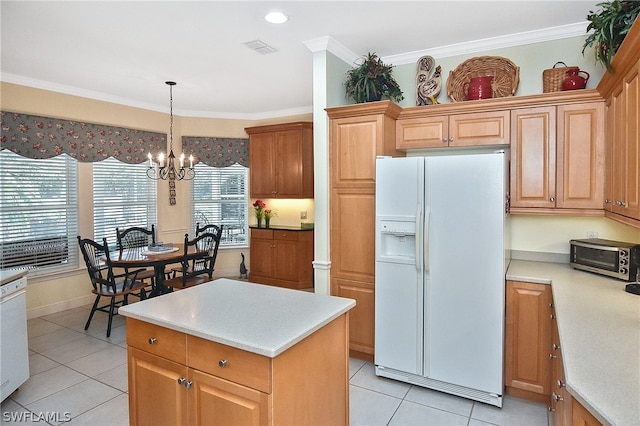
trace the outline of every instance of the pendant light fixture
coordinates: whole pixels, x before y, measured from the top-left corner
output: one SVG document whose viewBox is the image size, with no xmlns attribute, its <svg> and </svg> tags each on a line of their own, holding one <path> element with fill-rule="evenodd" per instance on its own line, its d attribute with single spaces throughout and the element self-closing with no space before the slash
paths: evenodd
<svg viewBox="0 0 640 426">
<path fill-rule="evenodd" d="M 173 110 L 172 106 L 173 102 L 172 90 L 176 83 L 172 81 L 168 81 L 164 83 L 170 86 L 170 149 L 166 159 L 162 150 L 155 161 L 152 157 L 151 153 L 148 154 L 149 162 L 149 167 L 147 170 L 147 176 L 152 179 L 171 180 L 190 180 L 194 178 L 195 174 L 193 166 L 193 156 L 189 155 L 189 168 L 184 167 L 185 158 L 184 153 L 180 153 L 179 163 L 179 167 L 175 168 L 175 157 L 172 149 L 173 139 Z"/>
</svg>

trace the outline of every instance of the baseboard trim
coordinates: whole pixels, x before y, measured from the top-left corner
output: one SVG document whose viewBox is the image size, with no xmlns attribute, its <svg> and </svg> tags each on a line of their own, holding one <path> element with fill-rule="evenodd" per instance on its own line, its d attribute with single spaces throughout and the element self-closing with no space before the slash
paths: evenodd
<svg viewBox="0 0 640 426">
<path fill-rule="evenodd" d="M 51 304 L 29 309 L 27 309 L 27 319 L 31 319 L 46 315 L 52 314 L 78 307 L 84 306 L 93 303 L 95 297 L 92 293 L 87 295 L 72 299 L 65 300 Z"/>
</svg>

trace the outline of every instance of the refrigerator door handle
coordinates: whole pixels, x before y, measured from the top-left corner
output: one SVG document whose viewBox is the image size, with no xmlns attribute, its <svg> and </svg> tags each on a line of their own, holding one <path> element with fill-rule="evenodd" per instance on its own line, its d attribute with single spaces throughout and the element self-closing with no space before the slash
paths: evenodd
<svg viewBox="0 0 640 426">
<path fill-rule="evenodd" d="M 419 273 L 421 270 L 422 249 L 421 228 L 421 207 L 419 203 L 416 208 L 415 223 L 415 263 L 416 269 Z"/>
<path fill-rule="evenodd" d="M 423 238 L 424 236 L 423 244 L 421 244 L 423 248 L 424 264 L 424 269 L 425 273 L 429 273 L 429 229 L 430 209 L 428 206 L 425 210 L 424 221 L 424 231 Z"/>
</svg>

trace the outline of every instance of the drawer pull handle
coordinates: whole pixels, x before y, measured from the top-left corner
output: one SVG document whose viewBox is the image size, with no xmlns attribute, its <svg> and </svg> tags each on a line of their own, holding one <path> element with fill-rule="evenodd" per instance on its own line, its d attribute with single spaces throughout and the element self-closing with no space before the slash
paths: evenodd
<svg viewBox="0 0 640 426">
<path fill-rule="evenodd" d="M 227 364 L 227 360 L 225 359 L 223 359 L 219 361 L 218 364 L 220 368 L 225 368 Z"/>
<path fill-rule="evenodd" d="M 157 342 L 157 338 L 153 337 L 152 337 L 150 338 L 149 338 L 148 342 L 150 342 L 148 343 L 152 345 L 155 344 Z"/>
<path fill-rule="evenodd" d="M 188 381 L 183 385 L 187 388 L 185 389 L 190 389 L 193 383 L 192 381 Z"/>
<path fill-rule="evenodd" d="M 177 378 L 177 382 L 179 385 L 183 385 L 186 381 L 186 378 L 179 378 L 178 380 Z"/>
</svg>

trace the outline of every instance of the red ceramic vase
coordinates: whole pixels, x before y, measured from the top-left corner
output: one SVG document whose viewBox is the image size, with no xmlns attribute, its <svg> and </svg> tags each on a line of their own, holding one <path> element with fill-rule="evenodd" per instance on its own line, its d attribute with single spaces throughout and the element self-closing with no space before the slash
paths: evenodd
<svg viewBox="0 0 640 426">
<path fill-rule="evenodd" d="M 491 84 L 494 76 L 488 75 L 487 76 L 473 77 L 468 84 L 467 95 L 467 100 L 472 100 L 487 99 L 492 97 L 492 86 Z"/>
<path fill-rule="evenodd" d="M 584 89 L 590 76 L 587 72 L 577 69 L 571 69 L 567 71 L 567 77 L 563 80 L 562 85 L 562 89 L 563 91 L 580 89 Z M 586 74 L 586 78 L 580 75 L 580 73 Z"/>
</svg>

